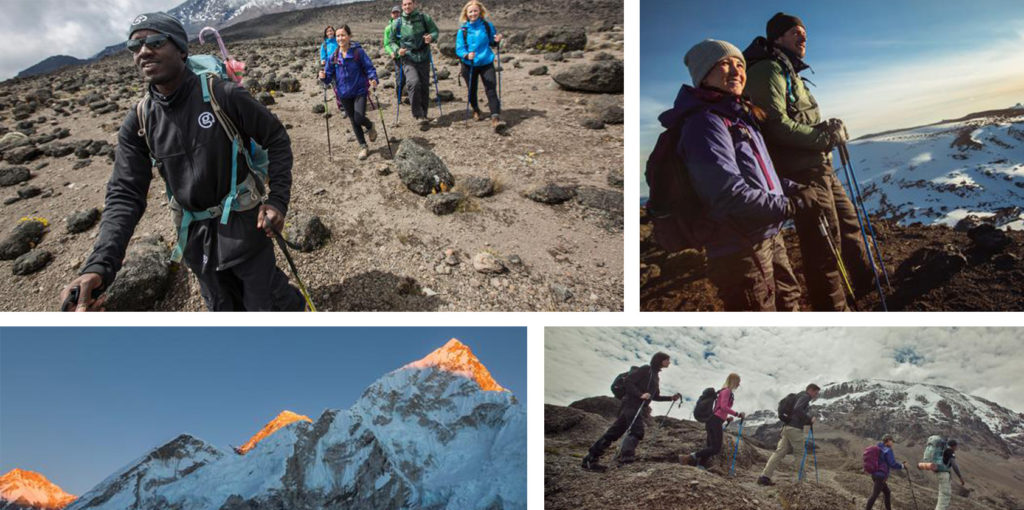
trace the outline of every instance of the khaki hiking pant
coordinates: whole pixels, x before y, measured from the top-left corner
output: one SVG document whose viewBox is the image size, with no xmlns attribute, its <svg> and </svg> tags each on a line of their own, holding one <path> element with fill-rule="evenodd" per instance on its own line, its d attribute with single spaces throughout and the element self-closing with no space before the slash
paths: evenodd
<svg viewBox="0 0 1024 510">
<path fill-rule="evenodd" d="M 938 496 L 935 510 L 947 510 L 949 507 L 951 499 L 951 472 L 937 472 L 936 477 L 938 481 Z"/>
<path fill-rule="evenodd" d="M 800 288 L 787 254 L 782 234 L 779 233 L 758 243 L 749 250 L 745 249 L 733 254 L 708 259 L 709 270 L 708 276 L 718 289 L 718 295 L 723 302 L 726 311 L 797 311 L 799 307 Z"/>
<path fill-rule="evenodd" d="M 770 458 L 761 475 L 770 478 L 774 472 L 779 462 L 788 454 L 798 451 L 802 453 L 806 436 L 801 428 L 793 427 L 789 425 L 785 425 L 781 432 L 781 436 L 776 449 Z"/>
<path fill-rule="evenodd" d="M 814 190 L 816 204 L 826 217 L 832 242 L 840 253 L 855 293 L 860 294 L 874 288 L 872 275 L 854 206 L 830 164 L 825 165 L 794 173 L 787 177 Z M 803 271 L 810 305 L 814 311 L 850 311 L 846 290 L 835 256 L 819 229 L 817 210 L 798 212 L 794 219 L 803 261 Z"/>
</svg>

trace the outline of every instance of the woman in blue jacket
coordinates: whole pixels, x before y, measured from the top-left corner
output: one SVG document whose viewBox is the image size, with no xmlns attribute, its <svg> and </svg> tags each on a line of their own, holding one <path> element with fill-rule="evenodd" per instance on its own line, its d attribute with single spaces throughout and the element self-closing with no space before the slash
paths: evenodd
<svg viewBox="0 0 1024 510">
<path fill-rule="evenodd" d="M 323 66 L 330 55 L 332 55 L 337 48 L 338 45 L 335 36 L 335 28 L 332 26 L 327 26 L 324 30 L 324 40 L 320 47 L 320 65 Z"/>
<path fill-rule="evenodd" d="M 368 149 L 364 135 L 372 142 L 376 140 L 377 134 L 373 124 L 365 115 L 368 90 L 369 85 L 376 89 L 378 82 L 378 77 L 372 62 L 366 52 L 358 42 L 351 41 L 351 30 L 346 24 L 336 30 L 337 50 L 327 60 L 324 70 L 320 72 L 320 79 L 325 83 L 333 83 L 339 109 L 343 110 L 351 122 L 354 133 L 361 148 L 357 158 L 361 160 L 368 158 Z"/>
<path fill-rule="evenodd" d="M 463 7 L 460 17 L 462 25 L 456 34 L 456 53 L 461 61 L 461 74 L 469 89 L 468 98 L 475 120 L 480 120 L 481 114 L 478 104 L 477 95 L 478 82 L 482 78 L 488 102 L 492 127 L 498 130 L 502 125 L 500 119 L 501 106 L 497 95 L 496 86 L 495 55 L 491 48 L 501 42 L 502 37 L 491 23 L 486 20 L 487 10 L 478 0 L 472 0 Z"/>
<path fill-rule="evenodd" d="M 713 232 L 705 247 L 708 260 L 708 275 L 728 311 L 761 311 L 794 310 L 798 307 L 799 287 L 789 261 L 780 231 L 784 221 L 792 216 L 796 208 L 809 207 L 805 189 L 789 181 L 781 181 L 776 173 L 760 132 L 756 115 L 764 114 L 741 96 L 746 80 L 744 57 L 738 48 L 727 42 L 708 39 L 690 49 L 684 58 L 695 87 L 683 85 L 675 101 L 674 108 L 661 114 L 659 120 L 665 128 L 681 128 L 677 154 L 686 164 L 693 187 L 714 227 Z"/>
<path fill-rule="evenodd" d="M 884 497 L 884 503 L 886 510 L 891 510 L 891 493 L 887 484 L 887 480 L 891 469 L 900 470 L 905 468 L 905 462 L 902 464 L 898 463 L 895 459 L 892 447 L 894 443 L 894 437 L 887 433 L 877 445 L 881 456 L 880 460 L 877 464 L 878 469 L 871 474 L 874 486 L 872 494 L 867 501 L 866 510 L 871 510 L 877 498 L 881 493 Z"/>
</svg>

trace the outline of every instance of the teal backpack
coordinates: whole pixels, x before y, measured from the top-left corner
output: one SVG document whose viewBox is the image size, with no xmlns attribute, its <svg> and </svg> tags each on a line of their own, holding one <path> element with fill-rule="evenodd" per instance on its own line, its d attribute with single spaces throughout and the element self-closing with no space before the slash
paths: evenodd
<svg viewBox="0 0 1024 510">
<path fill-rule="evenodd" d="M 189 226 L 194 221 L 199 221 L 220 216 L 221 224 L 226 224 L 231 211 L 245 211 L 257 206 L 263 202 L 269 177 L 268 171 L 269 159 L 267 151 L 253 140 L 245 151 L 243 139 L 234 124 L 221 108 L 212 92 L 215 78 L 230 80 L 224 62 L 212 55 L 196 55 L 187 57 L 187 67 L 199 76 L 204 101 L 210 104 L 213 114 L 232 143 L 231 189 L 220 204 L 202 211 L 191 211 L 183 209 L 176 201 L 165 178 L 166 193 L 176 217 L 180 213 L 177 242 L 171 254 L 171 261 L 180 263 L 187 238 Z M 153 165 L 156 166 L 156 159 L 152 157 L 152 150 L 146 132 L 145 110 L 150 97 L 148 91 L 144 98 L 137 104 L 136 109 L 140 127 L 138 134 L 145 140 L 150 152 Z M 242 184 L 237 184 L 238 153 L 243 155 L 251 172 Z"/>
<path fill-rule="evenodd" d="M 922 459 L 922 463 L 929 463 L 934 464 L 936 471 L 943 472 L 949 471 L 949 467 L 943 464 L 943 454 L 947 446 L 947 440 L 939 435 L 933 435 L 928 438 Z"/>
</svg>

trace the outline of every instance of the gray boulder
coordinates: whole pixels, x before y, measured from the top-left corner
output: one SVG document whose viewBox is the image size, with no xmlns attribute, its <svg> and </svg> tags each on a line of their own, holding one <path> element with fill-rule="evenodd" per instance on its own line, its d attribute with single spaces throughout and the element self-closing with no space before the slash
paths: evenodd
<svg viewBox="0 0 1024 510">
<path fill-rule="evenodd" d="M 607 124 L 622 124 L 624 120 L 623 101 L 622 96 L 596 96 L 588 101 L 587 111 L 596 118 Z"/>
<path fill-rule="evenodd" d="M 27 167 L 19 166 L 12 167 L 8 167 L 0 168 L 0 187 L 12 186 L 28 180 L 31 176 L 29 169 Z"/>
<path fill-rule="evenodd" d="M 466 198 L 464 194 L 460 192 L 444 192 L 428 195 L 426 202 L 426 208 L 436 215 L 445 215 L 455 212 L 461 202 Z"/>
<path fill-rule="evenodd" d="M 284 231 L 285 237 L 291 242 L 299 246 L 300 251 L 305 252 L 311 252 L 321 247 L 329 239 L 331 235 L 330 231 L 318 216 L 300 212 L 297 213 L 293 212 L 287 222 Z"/>
<path fill-rule="evenodd" d="M 526 36 L 526 46 L 535 49 L 546 52 L 560 52 L 586 49 L 587 38 L 585 29 L 581 27 L 565 26 L 540 28 Z"/>
<path fill-rule="evenodd" d="M 407 138 L 402 140 L 395 154 L 394 164 L 397 168 L 397 172 L 403 184 L 411 191 L 420 195 L 425 196 L 437 191 L 444 191 L 452 188 L 456 181 L 442 160 L 429 149 L 418 144 L 412 140 Z"/>
<path fill-rule="evenodd" d="M 88 210 L 78 211 L 65 218 L 68 233 L 78 233 L 83 232 L 91 228 L 100 218 L 100 212 L 98 208 L 93 208 Z"/>
<path fill-rule="evenodd" d="M 493 195 L 494 191 L 494 185 L 493 180 L 487 177 L 468 176 L 461 178 L 460 182 L 459 189 L 473 196 L 481 198 Z"/>
<path fill-rule="evenodd" d="M 624 66 L 621 60 L 604 61 L 575 64 L 562 69 L 553 75 L 553 80 L 561 87 L 566 90 L 601 93 L 623 93 Z"/>
<path fill-rule="evenodd" d="M 0 241 L 0 260 L 10 260 L 15 259 L 28 252 L 40 242 L 47 228 L 42 222 L 33 220 L 20 222 L 7 237 Z"/>
<path fill-rule="evenodd" d="M 33 249 L 17 258 L 14 262 L 12 269 L 13 275 L 27 275 L 33 273 L 42 269 L 53 260 L 53 255 L 48 250 L 38 249 Z"/>
<path fill-rule="evenodd" d="M 560 186 L 552 183 L 549 183 L 544 185 L 536 187 L 526 193 L 527 198 L 541 203 L 550 204 L 558 204 L 567 201 L 573 197 L 574 193 L 573 189 Z"/>
<path fill-rule="evenodd" d="M 164 298 L 170 286 L 171 276 L 169 259 L 170 253 L 162 238 L 156 235 L 148 235 L 140 238 L 131 245 L 122 268 L 118 273 L 113 283 L 107 291 L 106 309 L 118 311 L 140 311 L 151 310 L 159 300 Z"/>
</svg>

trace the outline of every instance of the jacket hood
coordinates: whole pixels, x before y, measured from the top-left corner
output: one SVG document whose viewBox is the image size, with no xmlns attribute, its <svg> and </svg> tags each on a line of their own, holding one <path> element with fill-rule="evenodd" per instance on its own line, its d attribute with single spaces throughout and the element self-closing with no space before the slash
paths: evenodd
<svg viewBox="0 0 1024 510">
<path fill-rule="evenodd" d="M 676 97 L 673 108 L 659 115 L 658 120 L 666 130 L 680 126 L 685 118 L 701 110 L 710 108 L 730 117 L 739 116 L 743 111 L 741 99 L 735 96 L 711 90 L 694 88 L 688 85 L 683 85 Z"/>
<path fill-rule="evenodd" d="M 652 369 L 656 372 L 662 370 L 662 365 L 665 360 L 671 357 L 667 354 L 662 352 L 658 352 L 652 356 L 650 365 Z"/>
<path fill-rule="evenodd" d="M 795 73 L 799 73 L 809 67 L 803 60 L 785 49 L 774 46 L 764 36 L 758 36 L 753 40 L 743 52 L 744 57 L 747 62 L 748 69 L 758 62 L 767 59 L 783 59 L 789 62 Z"/>
</svg>

